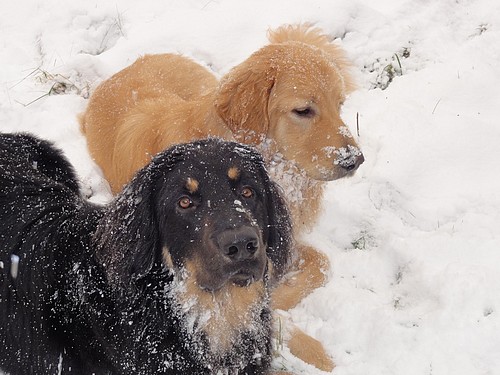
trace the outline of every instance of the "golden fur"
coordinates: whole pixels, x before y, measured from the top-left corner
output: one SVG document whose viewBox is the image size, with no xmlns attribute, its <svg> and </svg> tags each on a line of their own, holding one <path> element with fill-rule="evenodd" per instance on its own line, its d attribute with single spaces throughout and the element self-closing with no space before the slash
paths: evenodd
<svg viewBox="0 0 500 375">
<path fill-rule="evenodd" d="M 335 367 L 333 362 L 325 353 L 322 344 L 317 340 L 307 335 L 302 331 L 296 328 L 294 328 L 287 343 L 289 350 L 297 357 L 308 363 L 313 364 L 317 367 L 326 371 L 330 371 Z"/>
<path fill-rule="evenodd" d="M 226 285 L 220 290 L 216 292 L 209 292 L 202 290 L 196 282 L 198 270 L 203 267 L 203 262 L 200 258 L 186 264 L 186 275 L 179 277 L 182 288 L 178 295 L 179 302 L 184 310 L 199 327 L 192 329 L 200 329 L 204 331 L 209 339 L 213 351 L 226 352 L 234 346 L 234 339 L 241 330 L 245 323 L 254 319 L 254 315 L 258 313 L 258 304 L 254 301 L 261 301 L 267 293 L 263 281 L 255 282 L 246 287 L 239 287 L 233 284 Z"/>
<path fill-rule="evenodd" d="M 312 226 L 318 214 L 325 182 L 349 175 L 364 161 L 355 141 L 340 117 L 340 109 L 346 95 L 355 88 L 348 72 L 349 65 L 342 50 L 330 42 L 320 30 L 309 25 L 286 25 L 269 32 L 269 44 L 260 49 L 230 71 L 218 82 L 211 72 L 185 57 L 172 54 L 146 55 L 101 84 L 91 96 L 86 112 L 81 115 L 81 129 L 86 136 L 90 153 L 100 167 L 115 193 L 156 153 L 173 144 L 213 136 L 254 145 L 262 152 L 267 161 L 270 173 L 286 192 L 295 228 L 295 234 L 299 239 L 294 277 L 287 280 L 276 288 L 273 297 L 274 308 L 286 310 L 294 306 L 306 295 L 325 282 L 325 271 L 329 266 L 328 259 L 313 248 L 300 244 L 300 235 Z M 347 159 L 353 161 L 349 170 L 344 163 Z"/>
</svg>

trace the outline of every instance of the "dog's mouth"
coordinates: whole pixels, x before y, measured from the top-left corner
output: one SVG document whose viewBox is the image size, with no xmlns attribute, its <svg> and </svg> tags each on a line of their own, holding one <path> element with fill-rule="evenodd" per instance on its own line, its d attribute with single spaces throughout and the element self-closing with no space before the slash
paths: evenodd
<svg viewBox="0 0 500 375">
<path fill-rule="evenodd" d="M 246 270 L 241 270 L 230 277 L 229 280 L 231 283 L 239 287 L 247 287 L 249 286 L 256 281 L 254 274 Z"/>
<path fill-rule="evenodd" d="M 264 279 L 265 267 L 244 267 L 224 272 L 224 275 L 219 275 L 219 277 L 202 280 L 204 279 L 198 277 L 197 283 L 200 288 L 208 292 L 217 292 L 223 289 L 227 286 L 232 285 L 243 288 L 248 287 L 251 285 Z"/>
<path fill-rule="evenodd" d="M 289 175 L 289 170 L 300 176 L 319 181 L 331 181 L 354 175 L 359 166 L 364 162 L 364 157 L 360 149 L 355 146 L 348 145 L 348 146 L 339 148 L 331 146 L 323 147 L 311 156 L 302 155 L 293 157 L 285 155 L 279 152 L 273 154 L 270 158 L 270 171 L 278 176 L 282 174 Z M 269 152 L 265 147 L 263 152 Z"/>
<path fill-rule="evenodd" d="M 314 179 L 324 181 L 331 181 L 352 176 L 365 159 L 359 148 L 348 145 L 350 146 L 340 148 L 328 147 L 323 148 L 329 162 L 329 165 L 319 164 L 316 165 L 316 175 L 311 177 Z"/>
</svg>

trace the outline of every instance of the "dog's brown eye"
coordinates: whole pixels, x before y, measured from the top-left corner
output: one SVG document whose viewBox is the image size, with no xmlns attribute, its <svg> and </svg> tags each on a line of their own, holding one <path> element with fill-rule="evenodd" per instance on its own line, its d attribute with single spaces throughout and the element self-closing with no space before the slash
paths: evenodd
<svg viewBox="0 0 500 375">
<path fill-rule="evenodd" d="M 250 198 L 252 197 L 254 193 L 252 189 L 248 187 L 246 187 L 242 189 L 241 194 L 244 198 Z"/>
<path fill-rule="evenodd" d="M 300 117 L 309 118 L 314 116 L 315 114 L 314 110 L 310 107 L 305 107 L 303 108 L 297 108 L 293 110 L 293 113 L 298 116 Z"/>
<path fill-rule="evenodd" d="M 182 197 L 179 201 L 178 203 L 180 208 L 185 209 L 189 208 L 193 205 L 193 201 L 188 197 Z"/>
</svg>

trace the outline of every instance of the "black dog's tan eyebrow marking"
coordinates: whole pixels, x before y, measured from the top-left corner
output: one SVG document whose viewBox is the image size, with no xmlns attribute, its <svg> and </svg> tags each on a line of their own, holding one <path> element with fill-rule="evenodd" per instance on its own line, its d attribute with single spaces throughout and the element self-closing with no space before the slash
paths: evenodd
<svg viewBox="0 0 500 375">
<path fill-rule="evenodd" d="M 193 194 L 197 192 L 199 187 L 199 183 L 196 179 L 189 177 L 188 178 L 185 186 L 189 193 Z"/>
<path fill-rule="evenodd" d="M 227 174 L 230 179 L 236 181 L 239 177 L 241 172 L 240 171 L 238 168 L 239 167 L 232 166 L 234 167 L 229 168 Z"/>
</svg>

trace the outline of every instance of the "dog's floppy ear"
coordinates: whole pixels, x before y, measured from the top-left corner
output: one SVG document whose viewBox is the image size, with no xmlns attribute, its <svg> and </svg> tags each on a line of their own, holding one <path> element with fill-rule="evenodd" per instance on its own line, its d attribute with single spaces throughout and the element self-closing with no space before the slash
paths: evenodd
<svg viewBox="0 0 500 375">
<path fill-rule="evenodd" d="M 107 208 L 100 222 L 94 238 L 97 248 L 97 258 L 105 270 L 109 283 L 113 286 L 122 285 L 129 286 L 149 273 L 156 262 L 160 262 L 161 252 L 160 234 L 155 213 L 157 188 L 156 183 L 160 177 L 173 169 L 182 156 L 181 147 L 174 147 L 155 157 L 150 164 L 141 170 Z"/>
<path fill-rule="evenodd" d="M 268 248 L 267 253 L 273 264 L 273 279 L 280 279 L 286 273 L 291 262 L 293 241 L 292 226 L 290 214 L 285 201 L 281 193 L 281 189 L 277 184 L 268 179 L 266 190 L 268 215 L 269 221 Z"/>
<path fill-rule="evenodd" d="M 270 93 L 275 81 L 275 72 L 270 63 L 270 59 L 265 56 L 266 51 L 259 50 L 242 63 L 235 67 L 222 78 L 215 101 L 215 107 L 218 114 L 238 139 L 248 144 L 255 144 L 260 143 L 262 136 L 268 133 L 269 123 L 268 104 Z"/>
</svg>

